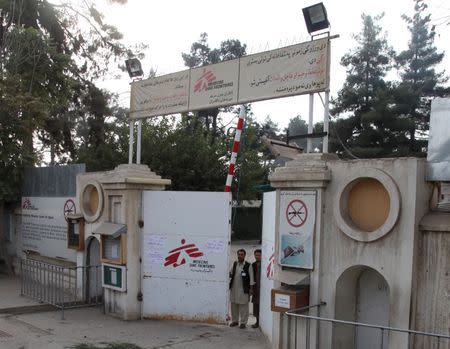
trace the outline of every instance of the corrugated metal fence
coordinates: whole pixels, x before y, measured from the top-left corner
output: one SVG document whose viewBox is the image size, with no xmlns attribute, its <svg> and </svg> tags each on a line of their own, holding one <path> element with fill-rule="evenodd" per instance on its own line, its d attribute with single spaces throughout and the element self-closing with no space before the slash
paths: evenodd
<svg viewBox="0 0 450 349">
<path fill-rule="evenodd" d="M 71 165 L 30 168 L 25 170 L 22 188 L 22 196 L 41 197 L 68 197 L 76 195 L 76 174 L 85 173 L 85 164 L 71 164 Z"/>
<path fill-rule="evenodd" d="M 29 259 L 20 259 L 21 279 L 21 295 L 28 296 L 40 302 L 50 304 L 62 310 L 62 318 L 64 318 L 64 310 L 69 308 L 99 305 L 103 303 L 103 290 L 101 284 L 101 265 L 85 266 L 77 266 L 71 267 L 56 265 Z"/>
</svg>

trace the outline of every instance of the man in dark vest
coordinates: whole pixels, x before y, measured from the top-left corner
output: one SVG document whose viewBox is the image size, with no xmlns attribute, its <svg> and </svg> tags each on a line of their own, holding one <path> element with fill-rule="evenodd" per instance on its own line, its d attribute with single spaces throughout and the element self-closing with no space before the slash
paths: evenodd
<svg viewBox="0 0 450 349">
<path fill-rule="evenodd" d="M 254 278 L 252 269 L 250 263 L 245 261 L 246 251 L 240 248 L 237 252 L 237 260 L 233 264 L 232 270 L 230 272 L 230 286 L 231 320 L 230 327 L 237 326 L 239 323 L 239 328 L 243 329 L 246 328 L 249 312 L 249 300 L 250 296 L 253 292 Z"/>
<path fill-rule="evenodd" d="M 253 274 L 254 276 L 255 284 L 252 297 L 253 309 L 253 314 L 256 319 L 256 323 L 252 325 L 252 328 L 256 328 L 259 327 L 259 316 L 260 294 L 261 271 L 261 250 L 257 248 L 254 252 L 255 261 L 252 265 Z"/>
</svg>

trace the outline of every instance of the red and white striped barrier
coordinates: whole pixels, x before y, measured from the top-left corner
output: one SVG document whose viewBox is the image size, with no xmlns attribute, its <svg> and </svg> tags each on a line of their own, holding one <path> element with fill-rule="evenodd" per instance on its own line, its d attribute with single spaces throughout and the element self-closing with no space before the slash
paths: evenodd
<svg viewBox="0 0 450 349">
<path fill-rule="evenodd" d="M 244 120 L 246 113 L 244 105 L 242 105 L 240 109 L 239 118 L 237 128 L 235 134 L 230 162 L 225 188 L 225 192 L 230 192 L 231 190 L 232 181 L 234 173 L 237 156 L 240 144 L 241 133 L 244 125 Z"/>
</svg>

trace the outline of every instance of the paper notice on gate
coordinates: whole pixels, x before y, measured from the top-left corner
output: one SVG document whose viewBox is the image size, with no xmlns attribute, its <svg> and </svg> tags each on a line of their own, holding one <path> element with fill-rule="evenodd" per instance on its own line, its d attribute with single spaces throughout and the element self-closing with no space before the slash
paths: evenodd
<svg viewBox="0 0 450 349">
<path fill-rule="evenodd" d="M 144 235 L 144 239 L 143 254 L 145 262 L 152 264 L 160 264 L 164 261 L 165 247 L 167 241 L 167 237 L 162 235 Z"/>
<path fill-rule="evenodd" d="M 221 239 L 212 239 L 205 242 L 204 248 L 207 252 L 214 253 L 222 253 L 225 251 L 226 243 L 227 242 Z"/>
</svg>

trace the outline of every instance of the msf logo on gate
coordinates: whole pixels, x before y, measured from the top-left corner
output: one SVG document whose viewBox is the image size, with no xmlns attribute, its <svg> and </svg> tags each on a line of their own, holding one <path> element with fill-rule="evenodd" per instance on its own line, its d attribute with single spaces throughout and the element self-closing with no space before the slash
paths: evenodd
<svg viewBox="0 0 450 349">
<path fill-rule="evenodd" d="M 195 244 L 186 244 L 185 246 L 186 240 L 182 238 L 181 243 L 183 245 L 170 251 L 169 252 L 169 256 L 165 257 L 164 267 L 172 265 L 175 268 L 182 265 L 186 263 L 186 258 L 181 255 L 187 256 L 191 258 L 194 258 L 203 256 L 203 253 L 197 248 Z M 180 259 L 181 256 L 181 261 Z"/>
</svg>

